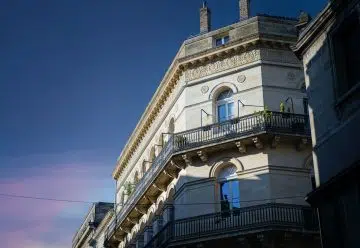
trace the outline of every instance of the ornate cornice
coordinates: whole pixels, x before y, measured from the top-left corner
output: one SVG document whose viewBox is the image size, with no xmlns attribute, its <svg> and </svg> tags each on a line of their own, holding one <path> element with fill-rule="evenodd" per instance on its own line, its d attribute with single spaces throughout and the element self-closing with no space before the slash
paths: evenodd
<svg viewBox="0 0 360 248">
<path fill-rule="evenodd" d="M 120 155 L 113 173 L 113 178 L 116 180 L 124 169 L 152 124 L 170 95 L 178 83 L 182 74 L 185 73 L 185 80 L 189 81 L 215 73 L 256 61 L 260 59 L 260 51 L 255 48 L 262 47 L 289 50 L 289 45 L 292 43 L 287 40 L 279 41 L 258 37 L 242 42 L 230 43 L 219 48 L 211 49 L 205 52 L 179 59 L 177 55 L 160 85 L 143 114 L 128 142 Z"/>
</svg>

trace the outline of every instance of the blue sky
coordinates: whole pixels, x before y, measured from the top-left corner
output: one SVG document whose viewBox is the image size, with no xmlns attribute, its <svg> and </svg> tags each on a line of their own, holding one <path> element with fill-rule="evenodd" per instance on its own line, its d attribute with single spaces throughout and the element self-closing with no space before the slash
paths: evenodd
<svg viewBox="0 0 360 248">
<path fill-rule="evenodd" d="M 1 1 L 0 9 L 0 193 L 7 193 L 92 201 L 112 201 L 114 197 L 114 181 L 110 178 L 116 159 L 181 44 L 188 37 L 199 32 L 199 9 L 201 1 L 188 0 L 176 1 L 69 1 L 53 1 L 23 0 L 19 1 Z M 5 220 L 0 222 L 0 238 L 5 241 L 5 248 L 42 247 L 58 248 L 69 247 L 72 235 L 80 224 L 89 206 L 85 204 L 69 204 L 0 197 L 0 219 Z M 301 8 L 313 16 L 325 5 L 326 1 L 251 0 L 251 14 L 262 13 L 285 16 L 297 17 Z M 235 22 L 238 18 L 238 0 L 209 0 L 208 4 L 212 10 L 213 27 L 217 28 Z"/>
</svg>

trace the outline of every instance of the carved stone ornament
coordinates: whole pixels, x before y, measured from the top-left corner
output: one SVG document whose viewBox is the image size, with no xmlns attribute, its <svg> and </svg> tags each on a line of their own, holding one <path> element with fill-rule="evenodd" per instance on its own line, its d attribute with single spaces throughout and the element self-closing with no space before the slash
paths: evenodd
<svg viewBox="0 0 360 248">
<path fill-rule="evenodd" d="M 201 87 L 201 92 L 204 94 L 208 92 L 209 88 L 209 87 L 205 85 Z"/>
<path fill-rule="evenodd" d="M 287 79 L 292 82 L 295 81 L 296 77 L 296 76 L 294 72 L 289 72 L 287 75 Z"/>
<path fill-rule="evenodd" d="M 251 63 L 260 59 L 260 50 L 253 50 L 251 51 L 245 52 L 241 54 L 236 55 L 220 60 L 200 66 L 196 68 L 187 70 L 185 74 L 186 80 L 187 81 L 189 81 L 197 79 L 216 73 L 236 67 L 247 64 Z"/>
<path fill-rule="evenodd" d="M 238 82 L 240 83 L 244 83 L 246 79 L 246 76 L 244 75 L 239 75 L 237 79 Z"/>
</svg>

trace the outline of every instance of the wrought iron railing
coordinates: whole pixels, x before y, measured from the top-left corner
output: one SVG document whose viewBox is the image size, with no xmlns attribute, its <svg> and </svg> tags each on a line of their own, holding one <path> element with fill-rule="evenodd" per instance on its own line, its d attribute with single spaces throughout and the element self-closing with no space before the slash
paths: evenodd
<svg viewBox="0 0 360 248">
<path fill-rule="evenodd" d="M 74 236 L 72 240 L 72 247 L 74 248 L 78 244 L 84 233 L 88 230 L 89 224 L 90 221 L 95 219 L 95 210 L 96 204 L 93 204 L 87 214 L 83 222 L 78 230 Z"/>
<path fill-rule="evenodd" d="M 296 205 L 269 203 L 261 205 L 241 208 L 234 211 L 210 214 L 177 220 L 169 223 L 146 244 L 144 248 L 150 248 L 161 247 L 170 242 L 183 241 L 189 239 L 215 235 L 218 234 L 228 234 L 232 233 L 241 234 L 241 232 L 269 229 L 280 229 L 305 232 L 318 232 L 318 222 L 315 210 L 309 207 Z"/>
<path fill-rule="evenodd" d="M 307 116 L 303 115 L 277 112 L 270 112 L 266 115 L 259 114 L 257 113 L 240 117 L 223 122 L 210 125 L 174 134 L 174 151 L 180 151 L 221 141 L 225 141 L 230 139 L 262 132 L 268 132 L 304 136 L 310 136 L 310 130 L 307 119 Z"/>
<path fill-rule="evenodd" d="M 220 142 L 267 132 L 292 135 L 305 136 L 310 136 L 310 131 L 308 123 L 308 117 L 304 115 L 287 113 L 273 112 L 269 112 L 265 115 L 257 113 L 240 117 L 227 121 L 206 126 L 174 134 L 170 136 L 169 140 L 164 146 L 160 153 L 154 160 L 150 168 L 141 179 L 123 207 L 105 232 L 106 239 L 110 238 L 118 226 L 130 212 L 142 195 L 151 184 L 154 179 L 163 169 L 173 154 L 182 152 L 186 150 L 214 143 Z"/>
</svg>

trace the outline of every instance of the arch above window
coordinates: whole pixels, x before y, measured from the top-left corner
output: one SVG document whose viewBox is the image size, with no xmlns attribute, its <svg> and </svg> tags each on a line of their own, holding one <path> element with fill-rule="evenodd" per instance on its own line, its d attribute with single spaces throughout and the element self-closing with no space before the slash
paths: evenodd
<svg viewBox="0 0 360 248">
<path fill-rule="evenodd" d="M 209 95 L 209 100 L 216 100 L 219 95 L 224 91 L 229 90 L 231 90 L 233 93 L 234 94 L 238 92 L 238 89 L 235 84 L 227 82 L 223 82 L 215 86 L 211 91 Z"/>
<path fill-rule="evenodd" d="M 220 93 L 217 97 L 217 101 L 225 100 L 231 98 L 232 98 L 233 94 L 233 91 L 229 89 L 227 90 L 225 90 Z"/>
<path fill-rule="evenodd" d="M 225 168 L 229 166 L 233 166 L 236 168 L 236 172 L 243 171 L 244 169 L 243 165 L 242 164 L 237 158 L 231 157 L 225 157 L 221 158 L 216 162 L 212 165 L 212 167 L 210 171 L 209 177 L 214 177 L 219 178 L 219 176 L 223 168 Z"/>
<path fill-rule="evenodd" d="M 227 180 L 235 177 L 237 174 L 236 175 L 237 170 L 236 166 L 232 164 L 229 164 L 225 166 L 221 168 L 221 169 L 217 176 L 218 180 Z"/>
</svg>

